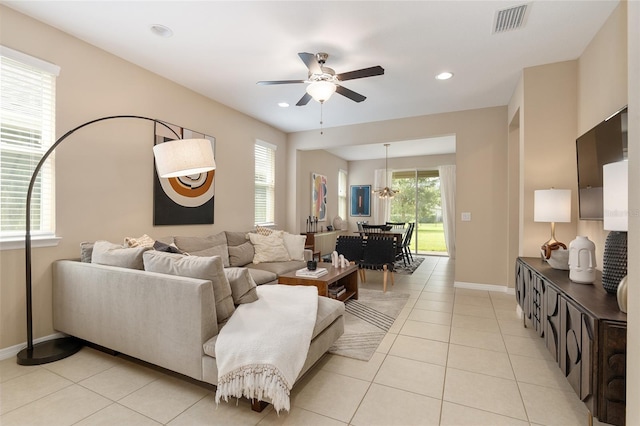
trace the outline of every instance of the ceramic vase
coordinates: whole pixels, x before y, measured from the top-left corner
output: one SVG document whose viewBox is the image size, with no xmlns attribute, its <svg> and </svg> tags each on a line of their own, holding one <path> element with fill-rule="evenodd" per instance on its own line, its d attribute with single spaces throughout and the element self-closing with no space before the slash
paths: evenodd
<svg viewBox="0 0 640 426">
<path fill-rule="evenodd" d="M 592 284 L 596 278 L 595 244 L 585 236 L 578 236 L 569 244 L 569 277 L 571 281 L 583 284 Z"/>
<path fill-rule="evenodd" d="M 617 288 L 617 299 L 620 311 L 627 313 L 627 290 L 628 280 L 626 275 L 620 282 Z"/>
</svg>

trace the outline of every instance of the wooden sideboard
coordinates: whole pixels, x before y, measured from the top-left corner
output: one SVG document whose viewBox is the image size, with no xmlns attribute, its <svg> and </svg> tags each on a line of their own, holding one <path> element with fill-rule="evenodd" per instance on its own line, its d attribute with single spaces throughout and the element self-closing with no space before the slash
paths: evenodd
<svg viewBox="0 0 640 426">
<path fill-rule="evenodd" d="M 310 232 L 305 234 L 307 239 L 305 245 L 314 252 L 314 255 L 318 255 L 321 257 L 325 255 L 330 254 L 335 250 L 337 237 L 342 234 L 344 234 L 348 231 L 339 230 L 335 231 L 316 232 L 314 233 Z"/>
<path fill-rule="evenodd" d="M 599 271 L 594 285 L 573 283 L 569 278 L 569 271 L 553 269 L 540 258 L 523 257 L 516 260 L 516 299 L 523 311 L 525 327 L 532 327 L 545 342 L 547 348 L 576 393 L 585 404 L 592 415 L 603 422 L 618 425 L 625 425 L 626 387 L 626 333 L 627 319 L 625 314 L 619 310 L 616 297 L 603 289 Z"/>
</svg>

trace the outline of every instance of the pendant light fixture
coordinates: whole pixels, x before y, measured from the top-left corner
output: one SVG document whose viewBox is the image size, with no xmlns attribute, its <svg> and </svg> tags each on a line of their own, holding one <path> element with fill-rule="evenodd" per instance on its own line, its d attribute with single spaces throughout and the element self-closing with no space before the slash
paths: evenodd
<svg viewBox="0 0 640 426">
<path fill-rule="evenodd" d="M 384 188 L 374 190 L 374 193 L 377 194 L 379 198 L 384 199 L 390 199 L 395 198 L 393 197 L 401 191 L 397 189 L 393 189 L 388 186 L 388 147 L 391 145 L 388 143 L 384 144 L 385 148 L 385 184 Z"/>
</svg>

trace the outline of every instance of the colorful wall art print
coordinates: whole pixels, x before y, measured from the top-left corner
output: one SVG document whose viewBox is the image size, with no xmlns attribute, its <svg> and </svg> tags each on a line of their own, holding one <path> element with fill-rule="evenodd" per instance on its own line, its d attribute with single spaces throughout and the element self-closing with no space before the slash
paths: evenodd
<svg viewBox="0 0 640 426">
<path fill-rule="evenodd" d="M 363 185 L 357 186 L 353 185 L 355 186 L 351 186 L 351 216 L 370 216 L 370 205 L 371 189 L 371 185 Z"/>
<path fill-rule="evenodd" d="M 215 170 L 204 173 L 174 178 L 159 178 L 154 164 L 154 192 L 153 225 L 162 225 L 214 224 L 214 198 Z M 183 139 L 206 139 L 210 141 L 215 154 L 215 138 L 173 125 L 168 125 Z M 176 139 L 176 135 L 163 125 L 155 123 L 155 138 L 154 145 Z"/>
<path fill-rule="evenodd" d="M 326 208 L 327 196 L 327 180 L 326 176 L 315 173 L 312 173 L 311 180 L 312 178 L 312 186 L 311 188 L 312 200 L 311 216 L 317 217 L 318 221 L 325 221 L 327 214 Z"/>
</svg>

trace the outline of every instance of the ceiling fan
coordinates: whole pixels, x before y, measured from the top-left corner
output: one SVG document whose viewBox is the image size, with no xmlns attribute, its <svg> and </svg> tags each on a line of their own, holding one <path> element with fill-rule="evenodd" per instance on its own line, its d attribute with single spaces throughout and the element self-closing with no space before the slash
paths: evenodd
<svg viewBox="0 0 640 426">
<path fill-rule="evenodd" d="M 325 102 L 335 92 L 340 94 L 356 102 L 360 102 L 365 101 L 366 97 L 339 84 L 344 81 L 380 75 L 384 75 L 384 69 L 380 66 L 376 66 L 348 72 L 336 74 L 334 70 L 324 66 L 329 54 L 322 52 L 316 54 L 301 52 L 299 56 L 308 68 L 308 76 L 307 80 L 260 81 L 256 84 L 263 85 L 291 84 L 308 83 L 305 95 L 297 102 L 296 106 L 305 106 L 312 98 L 321 103 Z"/>
</svg>

